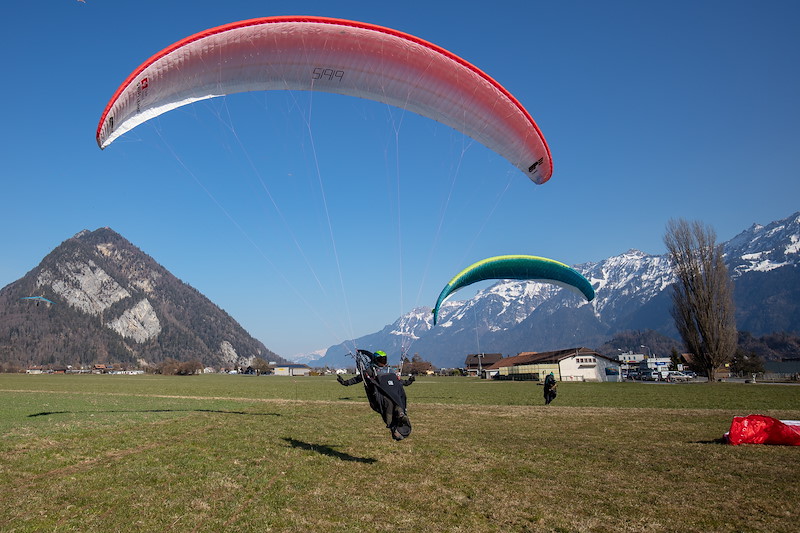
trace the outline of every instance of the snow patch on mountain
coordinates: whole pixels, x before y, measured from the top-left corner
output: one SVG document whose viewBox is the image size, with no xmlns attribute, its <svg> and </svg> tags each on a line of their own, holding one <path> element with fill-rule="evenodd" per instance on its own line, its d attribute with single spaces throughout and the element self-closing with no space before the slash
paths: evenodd
<svg viewBox="0 0 800 533">
<path fill-rule="evenodd" d="M 325 349 L 321 349 L 306 353 L 297 354 L 288 358 L 292 361 L 298 363 L 308 364 L 322 358 L 325 354 L 327 350 Z"/>
<path fill-rule="evenodd" d="M 800 253 L 800 236 L 793 235 L 789 237 L 791 238 L 791 243 L 786 246 L 784 250 L 784 254 L 796 254 Z"/>
<path fill-rule="evenodd" d="M 401 317 L 393 324 L 390 330 L 390 334 L 401 339 L 401 343 L 406 344 L 414 341 L 420 338 L 419 335 L 430 330 L 432 323 L 432 316 L 431 309 L 426 307 L 416 308 Z"/>
<path fill-rule="evenodd" d="M 723 245 L 726 259 L 734 279 L 748 272 L 767 272 L 788 265 L 798 263 L 800 252 L 800 213 L 764 226 L 755 224 Z"/>
</svg>

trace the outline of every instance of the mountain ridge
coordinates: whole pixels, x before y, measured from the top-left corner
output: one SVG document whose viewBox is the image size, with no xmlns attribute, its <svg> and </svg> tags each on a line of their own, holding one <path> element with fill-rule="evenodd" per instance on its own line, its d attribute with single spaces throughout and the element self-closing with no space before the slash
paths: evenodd
<svg viewBox="0 0 800 533">
<path fill-rule="evenodd" d="M 207 366 L 228 367 L 246 366 L 257 357 L 270 361 L 287 362 L 247 333 L 233 318 L 191 286 L 178 279 L 152 258 L 110 228 L 104 227 L 94 231 L 82 230 L 56 247 L 33 269 L 20 279 L 0 289 L 0 361 L 19 365 L 42 364 L 83 366 L 94 363 L 118 363 L 150 367 L 169 358 L 180 360 L 196 360 Z M 46 296 L 55 303 L 32 308 L 19 298 L 33 295 Z"/>
<path fill-rule="evenodd" d="M 674 280 L 667 255 L 648 254 L 633 248 L 601 261 L 578 264 L 574 268 L 583 274 L 595 287 L 596 299 L 589 303 L 556 286 L 530 281 L 499 281 L 465 301 L 446 301 L 440 312 L 440 325 L 433 328 L 428 306 L 414 309 L 380 331 L 348 342 L 329 347 L 325 356 L 311 363 L 320 366 L 347 365 L 350 346 L 385 350 L 392 354 L 415 353 L 441 367 L 461 366 L 468 353 L 497 352 L 512 355 L 524 351 L 545 351 L 577 346 L 597 347 L 618 333 L 627 330 L 653 330 L 670 338 L 679 339 L 671 315 L 671 285 Z M 800 249 L 800 211 L 790 216 L 764 225 L 754 224 L 723 244 L 726 263 L 734 283 L 737 324 L 740 330 L 759 335 L 781 332 L 800 333 Z"/>
</svg>

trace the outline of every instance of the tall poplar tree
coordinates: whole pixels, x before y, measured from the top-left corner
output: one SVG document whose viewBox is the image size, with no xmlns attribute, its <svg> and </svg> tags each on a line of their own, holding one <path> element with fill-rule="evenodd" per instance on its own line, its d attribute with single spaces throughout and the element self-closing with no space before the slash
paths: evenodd
<svg viewBox="0 0 800 533">
<path fill-rule="evenodd" d="M 664 238 L 676 282 L 673 287 L 673 302 L 672 315 L 681 338 L 697 364 L 706 372 L 709 382 L 715 382 L 715 372 L 733 357 L 737 347 L 737 332 L 735 323 L 732 282 L 723 259 L 722 245 L 716 245 L 716 235 L 713 229 L 699 221 L 669 220 Z"/>
</svg>

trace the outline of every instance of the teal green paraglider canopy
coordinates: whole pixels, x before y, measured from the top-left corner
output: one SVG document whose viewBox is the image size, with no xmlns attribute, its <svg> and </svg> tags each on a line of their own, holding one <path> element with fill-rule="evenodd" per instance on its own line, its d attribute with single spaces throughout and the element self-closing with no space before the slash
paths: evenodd
<svg viewBox="0 0 800 533">
<path fill-rule="evenodd" d="M 439 311 L 442 304 L 451 294 L 464 287 L 483 280 L 496 279 L 531 280 L 552 283 L 564 286 L 582 295 L 590 302 L 595 296 L 594 289 L 589 281 L 577 271 L 565 264 L 551 259 L 528 255 L 503 255 L 489 258 L 476 262 L 459 273 L 444 287 L 439 296 L 433 311 L 435 325 L 437 324 Z"/>
<path fill-rule="evenodd" d="M 23 297 L 19 299 L 22 300 L 26 300 L 40 302 L 45 302 L 50 304 L 54 304 L 55 303 L 46 298 L 39 296 L 32 296 L 28 297 Z"/>
</svg>

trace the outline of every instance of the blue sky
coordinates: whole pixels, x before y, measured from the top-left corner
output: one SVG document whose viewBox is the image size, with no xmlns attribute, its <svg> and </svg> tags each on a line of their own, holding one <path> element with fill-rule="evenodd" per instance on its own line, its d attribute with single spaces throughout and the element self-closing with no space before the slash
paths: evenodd
<svg viewBox="0 0 800 533">
<path fill-rule="evenodd" d="M 800 210 L 800 68 L 800 3 L 794 1 L 554 2 L 376 2 L 89 0 L 9 2 L 0 50 L 4 67 L 0 227 L 0 287 L 22 277 L 56 246 L 81 230 L 109 226 L 224 309 L 270 348 L 286 358 L 376 331 L 418 305 L 432 306 L 448 279 L 474 261 L 497 254 L 530 253 L 574 264 L 601 260 L 634 247 L 656 255 L 664 252 L 662 237 L 669 218 L 697 219 L 713 226 L 722 242 L 754 223 L 767 223 Z M 537 121 L 554 155 L 554 178 L 538 187 L 499 156 L 442 125 L 381 104 L 335 95 L 279 92 L 239 94 L 178 109 L 131 131 L 102 152 L 93 138 L 101 112 L 119 84 L 145 59 L 181 38 L 210 27 L 249 18 L 293 14 L 339 17 L 391 27 L 436 43 L 480 67 L 514 94 Z"/>
</svg>

